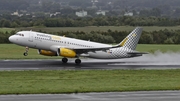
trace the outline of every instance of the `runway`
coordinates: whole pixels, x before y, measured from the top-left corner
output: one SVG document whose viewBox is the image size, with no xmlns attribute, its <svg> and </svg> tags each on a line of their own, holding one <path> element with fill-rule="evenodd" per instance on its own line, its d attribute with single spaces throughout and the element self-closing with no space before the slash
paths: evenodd
<svg viewBox="0 0 180 101">
<path fill-rule="evenodd" d="M 71 60 L 66 64 L 62 63 L 61 60 L 57 59 L 59 60 L 1 60 L 0 63 L 0 68 L 1 72 L 3 70 L 62 70 L 71 69 L 76 70 L 80 69 L 82 70 L 99 69 L 105 69 L 109 70 L 116 69 L 180 69 L 180 63 L 162 63 L 156 62 L 142 61 L 118 60 L 104 60 L 86 59 L 82 59 L 82 63 L 80 65 L 76 65 L 73 60 Z"/>
<path fill-rule="evenodd" d="M 93 59 L 85 58 L 81 58 L 82 62 L 80 65 L 76 65 L 74 62 L 75 59 L 69 59 L 67 64 L 62 63 L 61 60 L 62 59 L 45 60 L 41 60 L 37 59 L 33 60 L 0 60 L 0 70 L 62 70 L 71 69 L 76 70 L 80 69 L 80 70 L 99 69 L 105 69 L 109 70 L 116 69 L 180 69 L 180 60 L 179 62 L 180 57 L 180 53 L 170 53 L 172 52 L 167 53 L 155 52 L 157 53 L 144 55 L 140 57 L 130 58 L 122 59 L 118 59 L 112 60 L 114 59 L 105 60 Z"/>
<path fill-rule="evenodd" d="M 0 97 L 0 101 L 15 101 L 13 100 L 20 101 L 179 101 L 180 99 L 180 91 L 151 91 L 149 92 L 145 91 L 141 91 L 139 92 L 122 92 L 104 93 L 92 93 L 68 94 L 48 94 L 40 95 L 42 94 L 32 95 L 1 95 Z"/>
</svg>

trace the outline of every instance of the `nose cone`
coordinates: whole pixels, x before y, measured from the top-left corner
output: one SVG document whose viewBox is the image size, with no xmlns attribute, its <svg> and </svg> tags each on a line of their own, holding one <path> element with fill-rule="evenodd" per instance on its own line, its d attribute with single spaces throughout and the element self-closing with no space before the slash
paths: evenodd
<svg viewBox="0 0 180 101">
<path fill-rule="evenodd" d="M 13 43 L 15 40 L 15 38 L 13 36 L 13 35 L 9 37 L 9 41 Z"/>
</svg>

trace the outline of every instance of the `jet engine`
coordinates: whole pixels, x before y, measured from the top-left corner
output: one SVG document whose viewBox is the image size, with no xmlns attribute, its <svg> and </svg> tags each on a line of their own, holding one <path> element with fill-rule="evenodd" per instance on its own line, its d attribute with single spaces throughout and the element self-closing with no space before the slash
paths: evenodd
<svg viewBox="0 0 180 101">
<path fill-rule="evenodd" d="M 39 48 L 38 52 L 39 54 L 47 56 L 57 56 L 57 53 L 55 52 L 44 50 L 40 50 Z"/>
<path fill-rule="evenodd" d="M 66 57 L 73 58 L 77 57 L 76 52 L 70 49 L 64 48 L 59 48 L 57 54 L 60 56 Z"/>
</svg>

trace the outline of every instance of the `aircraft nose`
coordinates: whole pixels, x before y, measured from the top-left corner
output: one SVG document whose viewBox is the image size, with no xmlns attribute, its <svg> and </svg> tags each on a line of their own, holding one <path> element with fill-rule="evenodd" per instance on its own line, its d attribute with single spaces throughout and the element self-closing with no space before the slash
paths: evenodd
<svg viewBox="0 0 180 101">
<path fill-rule="evenodd" d="M 12 36 L 10 36 L 9 39 L 9 41 L 13 43 L 15 40 L 16 39 Z"/>
</svg>

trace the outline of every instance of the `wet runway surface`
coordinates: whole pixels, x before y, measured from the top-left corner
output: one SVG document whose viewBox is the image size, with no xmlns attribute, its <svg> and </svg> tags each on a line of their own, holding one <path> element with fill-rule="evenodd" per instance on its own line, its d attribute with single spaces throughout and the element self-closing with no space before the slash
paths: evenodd
<svg viewBox="0 0 180 101">
<path fill-rule="evenodd" d="M 104 93 L 92 93 L 68 94 L 52 94 L 54 95 L 49 94 L 41 95 L 42 94 L 32 95 L 1 95 L 0 97 L 0 101 L 180 101 L 180 91 L 152 91 L 148 92 L 144 91 L 139 91 L 141 92 L 122 92 Z"/>
<path fill-rule="evenodd" d="M 63 63 L 62 64 L 61 59 L 51 60 L 0 60 L 0 70 L 54 70 L 73 69 L 80 69 L 84 70 L 95 69 L 110 69 L 108 70 L 115 69 L 180 69 L 180 62 L 167 61 L 163 61 L 159 62 L 159 61 L 139 60 L 138 58 L 136 58 L 131 59 L 125 59 L 109 60 L 105 60 L 87 59 L 82 59 L 82 63 L 79 65 L 78 65 L 74 63 L 74 59 L 69 59 L 68 63 L 66 64 Z"/>
<path fill-rule="evenodd" d="M 33 60 L 0 60 L 0 70 L 53 70 L 72 69 L 84 69 L 82 70 L 88 69 L 86 70 L 93 69 L 180 69 L 180 53 L 171 53 L 173 52 L 165 53 L 158 52 L 154 54 L 149 54 L 139 57 L 134 58 L 118 59 L 112 60 L 114 59 L 105 60 L 91 59 L 85 58 L 81 59 L 82 61 L 83 62 L 79 65 L 76 65 L 74 61 L 76 59 L 69 59 L 67 64 L 63 64 L 61 61 L 61 59 L 47 60 L 37 60 L 39 59 Z"/>
</svg>

